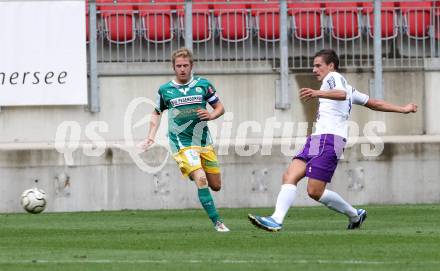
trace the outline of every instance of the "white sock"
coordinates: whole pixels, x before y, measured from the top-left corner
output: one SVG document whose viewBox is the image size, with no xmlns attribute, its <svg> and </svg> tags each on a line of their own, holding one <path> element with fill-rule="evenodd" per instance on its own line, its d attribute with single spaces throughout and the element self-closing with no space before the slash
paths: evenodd
<svg viewBox="0 0 440 271">
<path fill-rule="evenodd" d="M 350 221 L 356 222 L 359 218 L 357 212 L 357 210 L 344 200 L 340 195 L 335 192 L 326 189 L 319 200 L 322 204 L 326 205 L 328 208 L 338 212 L 344 214 L 348 217 L 349 217 Z"/>
<path fill-rule="evenodd" d="M 289 209 L 293 203 L 295 199 L 296 195 L 296 191 L 297 187 L 295 185 L 291 184 L 283 184 L 277 198 L 277 200 L 274 213 L 271 216 L 277 223 L 282 224 L 285 217 Z"/>
</svg>

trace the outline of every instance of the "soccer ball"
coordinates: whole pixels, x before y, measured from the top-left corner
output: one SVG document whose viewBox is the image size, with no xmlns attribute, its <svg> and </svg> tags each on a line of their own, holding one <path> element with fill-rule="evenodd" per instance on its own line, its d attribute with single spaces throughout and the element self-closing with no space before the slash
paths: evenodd
<svg viewBox="0 0 440 271">
<path fill-rule="evenodd" d="M 40 189 L 36 188 L 32 188 L 24 191 L 21 196 L 21 204 L 26 211 L 30 213 L 36 214 L 41 212 L 45 209 L 47 201 L 46 200 L 46 195 L 44 191 Z"/>
</svg>

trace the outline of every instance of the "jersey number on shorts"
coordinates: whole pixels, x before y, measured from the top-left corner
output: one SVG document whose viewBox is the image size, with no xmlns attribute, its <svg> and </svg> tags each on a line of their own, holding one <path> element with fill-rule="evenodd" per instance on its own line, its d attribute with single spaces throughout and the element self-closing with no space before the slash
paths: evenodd
<svg viewBox="0 0 440 271">
<path fill-rule="evenodd" d="M 187 150 L 184 153 L 188 161 L 191 166 L 196 166 L 201 164 L 199 163 L 201 163 L 199 154 L 195 151 L 191 149 Z"/>
</svg>

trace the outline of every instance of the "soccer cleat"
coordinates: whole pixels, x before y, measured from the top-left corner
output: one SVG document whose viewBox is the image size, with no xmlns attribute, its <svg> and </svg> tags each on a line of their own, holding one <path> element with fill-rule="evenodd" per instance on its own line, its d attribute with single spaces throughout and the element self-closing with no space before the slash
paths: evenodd
<svg viewBox="0 0 440 271">
<path fill-rule="evenodd" d="M 248 219 L 249 217 L 250 222 L 259 228 L 269 231 L 274 232 L 280 231 L 282 228 L 282 224 L 277 223 L 273 218 L 269 216 L 267 217 L 261 217 L 256 215 L 248 214 Z"/>
<path fill-rule="evenodd" d="M 216 222 L 214 226 L 215 230 L 218 232 L 227 232 L 231 231 L 225 226 L 225 224 L 221 221 L 220 220 Z"/>
<path fill-rule="evenodd" d="M 349 230 L 357 229 L 360 228 L 363 223 L 366 219 L 367 218 L 367 214 L 366 210 L 362 209 L 358 209 L 357 211 L 359 218 L 360 219 L 356 222 L 350 222 L 347 228 Z"/>
</svg>

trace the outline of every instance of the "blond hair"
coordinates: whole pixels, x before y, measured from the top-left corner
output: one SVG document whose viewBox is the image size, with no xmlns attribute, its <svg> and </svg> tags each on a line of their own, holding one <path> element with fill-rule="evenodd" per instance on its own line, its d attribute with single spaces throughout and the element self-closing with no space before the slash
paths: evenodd
<svg viewBox="0 0 440 271">
<path fill-rule="evenodd" d="M 174 67 L 176 58 L 180 57 L 184 58 L 188 58 L 190 62 L 191 66 L 193 63 L 193 56 L 190 50 L 184 47 L 182 47 L 172 53 L 172 63 Z"/>
</svg>

